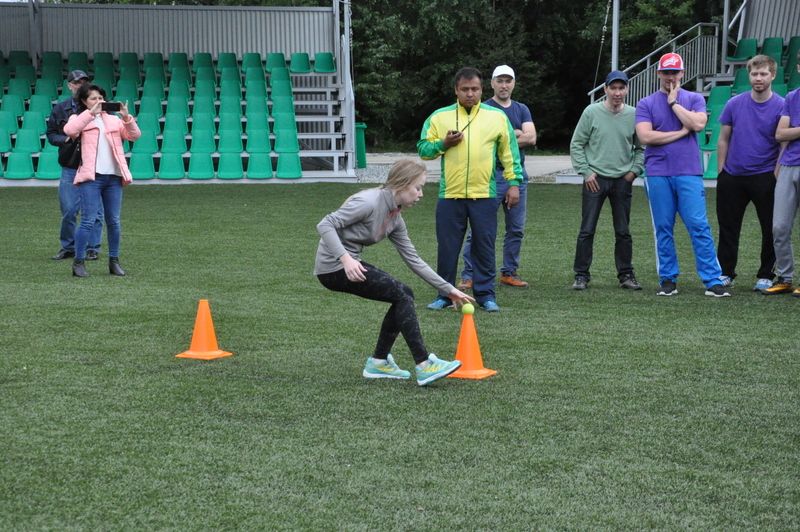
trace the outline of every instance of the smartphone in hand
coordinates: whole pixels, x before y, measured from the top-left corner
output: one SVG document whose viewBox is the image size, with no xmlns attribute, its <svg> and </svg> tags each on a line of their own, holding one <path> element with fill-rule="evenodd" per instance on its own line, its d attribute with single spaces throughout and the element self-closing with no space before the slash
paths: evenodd
<svg viewBox="0 0 800 532">
<path fill-rule="evenodd" d="M 121 103 L 117 102 L 102 102 L 101 107 L 102 111 L 111 113 L 116 112 L 120 112 L 121 108 Z"/>
</svg>

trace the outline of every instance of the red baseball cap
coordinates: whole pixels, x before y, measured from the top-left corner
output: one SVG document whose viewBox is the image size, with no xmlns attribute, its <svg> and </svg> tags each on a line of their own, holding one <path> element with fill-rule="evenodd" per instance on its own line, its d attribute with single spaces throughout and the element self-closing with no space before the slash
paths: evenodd
<svg viewBox="0 0 800 532">
<path fill-rule="evenodd" d="M 674 70 L 684 70 L 684 63 L 682 58 L 679 54 L 675 53 L 668 53 L 661 56 L 659 60 L 658 67 L 657 71 Z"/>
</svg>

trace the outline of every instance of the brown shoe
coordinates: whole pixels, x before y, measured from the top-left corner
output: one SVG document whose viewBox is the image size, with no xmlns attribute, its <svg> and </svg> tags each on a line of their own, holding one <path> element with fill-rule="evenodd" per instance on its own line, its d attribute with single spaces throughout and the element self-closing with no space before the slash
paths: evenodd
<svg viewBox="0 0 800 532">
<path fill-rule="evenodd" d="M 473 283 L 472 279 L 461 279 L 461 280 L 457 286 L 458 289 L 462 291 L 469 290 L 473 289 Z"/>
<path fill-rule="evenodd" d="M 508 286 L 520 288 L 527 288 L 529 285 L 529 283 L 521 279 L 516 273 L 513 273 L 508 275 L 501 275 L 500 279 L 500 283 Z"/>
</svg>

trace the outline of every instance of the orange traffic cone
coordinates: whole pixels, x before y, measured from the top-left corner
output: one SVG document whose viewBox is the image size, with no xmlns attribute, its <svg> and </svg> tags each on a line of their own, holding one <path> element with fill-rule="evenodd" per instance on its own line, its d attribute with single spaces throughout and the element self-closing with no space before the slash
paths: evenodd
<svg viewBox="0 0 800 532">
<path fill-rule="evenodd" d="M 191 344 L 189 350 L 180 353 L 175 357 L 205 360 L 210 360 L 230 356 L 234 353 L 221 351 L 218 346 L 208 301 L 205 299 L 200 299 Z"/>
<path fill-rule="evenodd" d="M 461 367 L 456 371 L 448 376 L 452 378 L 473 379 L 483 379 L 495 375 L 498 371 L 490 369 L 484 367 L 476 330 L 472 314 L 463 314 L 461 330 L 456 355 L 456 359 L 462 362 Z"/>
</svg>

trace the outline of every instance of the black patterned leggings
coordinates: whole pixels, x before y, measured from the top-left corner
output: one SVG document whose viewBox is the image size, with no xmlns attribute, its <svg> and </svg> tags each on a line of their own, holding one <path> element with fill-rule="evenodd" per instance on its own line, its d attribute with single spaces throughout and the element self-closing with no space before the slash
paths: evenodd
<svg viewBox="0 0 800 532">
<path fill-rule="evenodd" d="M 353 282 L 347 279 L 344 269 L 334 272 L 317 276 L 323 286 L 331 290 L 353 294 L 367 299 L 392 303 L 384 318 L 373 357 L 384 360 L 390 352 L 398 334 L 402 334 L 417 364 L 427 360 L 428 352 L 423 341 L 414 305 L 414 296 L 410 288 L 387 273 L 364 261 L 360 263 L 367 269 L 365 282 Z"/>
</svg>

